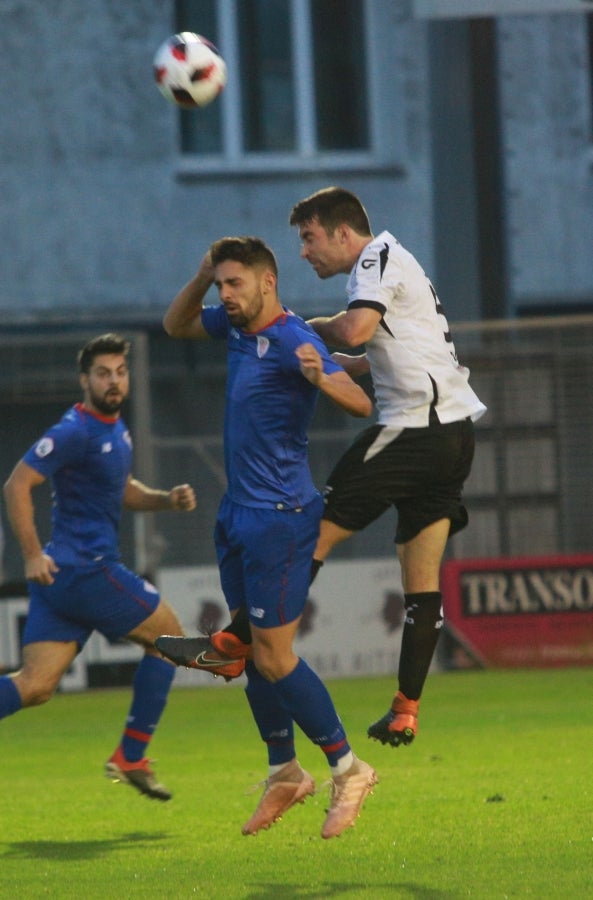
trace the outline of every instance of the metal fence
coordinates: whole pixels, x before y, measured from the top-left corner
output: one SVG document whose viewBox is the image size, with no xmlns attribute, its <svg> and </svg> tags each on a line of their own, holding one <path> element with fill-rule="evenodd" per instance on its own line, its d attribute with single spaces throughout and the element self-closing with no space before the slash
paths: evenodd
<svg viewBox="0 0 593 900">
<path fill-rule="evenodd" d="M 585 552 L 593 549 L 591 453 L 593 434 L 593 316 L 478 323 L 459 323 L 452 328 L 460 360 L 470 368 L 472 384 L 489 411 L 477 424 L 477 451 L 473 470 L 465 490 L 471 525 L 450 542 L 447 553 L 452 558 Z M 125 331 L 133 342 L 132 398 L 124 415 L 134 435 L 136 476 L 164 488 L 187 480 L 195 486 L 199 500 L 198 512 L 185 516 L 162 514 L 141 517 L 125 514 L 122 525 L 122 547 L 125 561 L 142 571 L 153 572 L 159 567 L 214 564 L 212 532 L 217 506 L 224 489 L 222 430 L 226 370 L 224 348 L 216 343 L 194 344 L 169 340 L 160 330 Z M 2 432 L 0 447 L 0 475 L 3 481 L 27 447 L 80 396 L 75 363 L 77 348 L 100 329 L 84 332 L 1 335 L 2 363 L 0 368 Z M 311 467 L 320 488 L 336 459 L 363 426 L 321 398 L 310 435 Z M 391 556 L 396 516 L 390 511 L 371 527 L 336 549 L 334 559 Z M 23 565 L 3 514 L 6 539 L 4 566 L 6 580 L 19 580 Z M 39 531 L 46 537 L 50 512 L 49 492 L 40 487 L 36 502 Z"/>
</svg>

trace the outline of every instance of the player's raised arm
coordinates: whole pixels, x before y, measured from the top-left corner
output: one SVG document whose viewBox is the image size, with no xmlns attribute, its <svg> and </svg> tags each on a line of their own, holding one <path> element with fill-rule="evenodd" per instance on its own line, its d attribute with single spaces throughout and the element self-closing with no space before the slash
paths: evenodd
<svg viewBox="0 0 593 900">
<path fill-rule="evenodd" d="M 209 336 L 202 324 L 201 317 L 204 297 L 214 281 L 214 271 L 208 251 L 203 258 L 198 270 L 194 276 L 179 292 L 171 303 L 163 319 L 163 327 L 169 336 L 176 338 L 202 339 Z"/>
<path fill-rule="evenodd" d="M 340 407 L 355 417 L 365 417 L 370 415 L 373 407 L 370 399 L 363 389 L 353 381 L 351 377 L 344 371 L 337 371 L 327 375 L 323 370 L 323 361 L 317 349 L 310 343 L 305 343 L 296 348 L 295 353 L 299 359 L 302 374 L 321 391 Z"/>
</svg>

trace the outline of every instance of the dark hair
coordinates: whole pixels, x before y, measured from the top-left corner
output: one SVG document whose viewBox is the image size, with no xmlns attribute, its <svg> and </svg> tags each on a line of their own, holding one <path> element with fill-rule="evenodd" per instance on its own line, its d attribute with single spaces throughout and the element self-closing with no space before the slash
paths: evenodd
<svg viewBox="0 0 593 900">
<path fill-rule="evenodd" d="M 210 247 L 211 263 L 215 266 L 227 260 L 237 261 L 250 268 L 260 267 L 269 268 L 278 278 L 278 269 L 275 257 L 270 248 L 260 239 L 256 237 L 244 236 L 240 237 L 224 237 L 214 242 Z"/>
<path fill-rule="evenodd" d="M 96 337 L 89 341 L 79 352 L 77 358 L 80 372 L 88 375 L 96 356 L 105 354 L 122 355 L 127 357 L 130 349 L 130 342 L 119 335 L 114 333 L 107 333 Z"/>
<path fill-rule="evenodd" d="M 330 236 L 340 224 L 348 224 L 358 235 L 371 236 L 370 222 L 365 209 L 358 197 L 348 190 L 338 187 L 329 187 L 320 190 L 297 203 L 292 209 L 289 220 L 291 226 L 304 224 L 316 218 Z"/>
</svg>

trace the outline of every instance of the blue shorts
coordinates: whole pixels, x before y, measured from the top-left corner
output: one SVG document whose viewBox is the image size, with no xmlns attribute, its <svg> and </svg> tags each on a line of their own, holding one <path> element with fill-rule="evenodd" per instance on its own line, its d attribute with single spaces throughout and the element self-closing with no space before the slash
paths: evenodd
<svg viewBox="0 0 593 900">
<path fill-rule="evenodd" d="M 23 645 L 41 641 L 63 642 L 76 641 L 81 649 L 95 629 L 111 641 L 125 637 L 154 612 L 159 604 L 160 594 L 154 586 L 119 563 L 104 563 L 96 568 L 61 566 L 52 585 L 45 586 L 29 581 L 30 606 L 23 636 Z"/>
<path fill-rule="evenodd" d="M 260 628 L 271 628 L 292 622 L 302 614 L 309 591 L 311 563 L 319 532 L 319 526 L 323 508 L 323 501 L 320 495 L 300 510 L 283 510 L 246 507 L 235 503 L 225 496 L 220 505 L 214 535 L 220 573 L 221 585 L 230 610 L 246 605 L 251 623 Z"/>
</svg>

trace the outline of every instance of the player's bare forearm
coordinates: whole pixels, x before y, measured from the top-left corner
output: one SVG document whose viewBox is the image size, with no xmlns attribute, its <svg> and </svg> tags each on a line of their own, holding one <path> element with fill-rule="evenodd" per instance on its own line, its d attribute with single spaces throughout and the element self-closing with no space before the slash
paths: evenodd
<svg viewBox="0 0 593 900">
<path fill-rule="evenodd" d="M 3 491 L 8 519 L 14 534 L 19 544 L 25 560 L 39 557 L 42 553 L 42 549 L 35 523 L 35 514 L 32 493 L 33 488 L 44 481 L 43 477 L 21 460 L 15 468 L 4 485 Z"/>
<path fill-rule="evenodd" d="M 49 586 L 54 582 L 54 576 L 59 570 L 53 558 L 43 551 L 35 523 L 35 514 L 32 493 L 33 488 L 46 479 L 21 460 L 11 474 L 4 486 L 4 494 L 8 518 L 15 536 L 20 546 L 24 562 L 24 572 L 26 580 Z"/>
<path fill-rule="evenodd" d="M 127 509 L 140 512 L 149 512 L 172 511 L 189 512 L 196 508 L 195 492 L 190 485 L 186 484 L 176 486 L 167 491 L 151 488 L 134 478 L 129 478 L 125 489 L 123 506 Z"/>
<path fill-rule="evenodd" d="M 378 308 L 362 307 L 352 307 L 332 317 L 319 317 L 308 320 L 308 323 L 324 341 L 328 346 L 345 349 L 349 348 L 360 347 L 372 338 L 381 319 L 381 313 Z"/>
<path fill-rule="evenodd" d="M 163 326 L 165 330 L 171 337 L 180 338 L 202 339 L 208 336 L 201 322 L 201 316 L 204 297 L 214 281 L 214 275 L 208 252 L 203 259 L 198 270 L 194 276 L 179 292 L 171 303 L 163 319 Z"/>
<path fill-rule="evenodd" d="M 340 321 L 345 315 L 345 311 L 343 311 L 332 317 L 317 317 L 308 320 L 308 323 L 328 346 L 347 348 L 349 345 L 345 342 L 344 337 L 341 332 Z"/>
<path fill-rule="evenodd" d="M 343 367 L 346 372 L 353 378 L 359 378 L 370 372 L 370 366 L 366 354 L 353 356 L 338 352 L 332 353 L 332 358 Z"/>
<path fill-rule="evenodd" d="M 364 417 L 370 415 L 372 408 L 372 404 L 369 398 L 362 388 L 354 382 L 345 371 L 334 372 L 328 375 L 323 370 L 323 361 L 317 349 L 310 343 L 304 343 L 294 351 L 300 362 L 301 371 L 305 378 L 317 387 L 340 407 L 352 415 L 358 417 Z"/>
<path fill-rule="evenodd" d="M 330 375 L 323 375 L 318 386 L 321 391 L 340 407 L 353 416 L 358 417 L 366 417 L 370 415 L 373 409 L 372 401 L 361 387 L 354 382 L 346 372 L 337 372 Z"/>
</svg>

